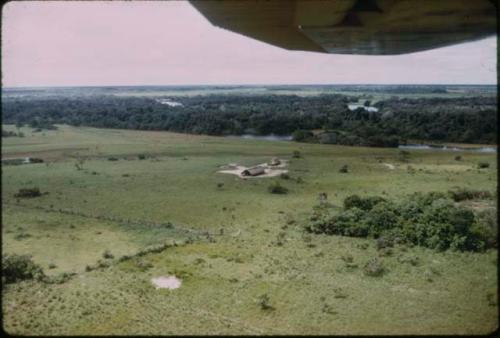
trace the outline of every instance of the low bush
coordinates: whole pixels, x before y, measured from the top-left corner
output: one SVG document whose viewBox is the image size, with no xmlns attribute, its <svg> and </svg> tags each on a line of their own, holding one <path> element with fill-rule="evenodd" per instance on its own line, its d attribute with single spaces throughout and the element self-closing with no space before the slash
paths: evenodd
<svg viewBox="0 0 500 338">
<path fill-rule="evenodd" d="M 381 249 L 393 247 L 393 241 L 390 239 L 383 237 L 379 237 L 376 242 L 376 246 L 377 250 L 381 250 Z"/>
<path fill-rule="evenodd" d="M 270 304 L 270 299 L 268 295 L 266 294 L 262 294 L 264 295 L 259 296 L 257 300 L 257 302 L 261 309 L 264 310 L 269 311 L 267 310 L 272 310 L 275 308 L 271 305 Z"/>
<path fill-rule="evenodd" d="M 300 151 L 296 150 L 294 150 L 292 154 L 292 157 L 295 158 L 300 158 L 302 157 Z"/>
<path fill-rule="evenodd" d="M 383 275 L 385 271 L 385 269 L 383 266 L 382 262 L 377 259 L 379 258 L 371 258 L 365 265 L 363 269 L 364 274 L 368 276 L 377 277 Z"/>
<path fill-rule="evenodd" d="M 42 267 L 32 261 L 32 257 L 28 255 L 7 254 L 3 256 L 2 261 L 2 276 L 6 283 L 13 283 L 18 281 L 31 279 L 42 280 L 45 276 Z"/>
<path fill-rule="evenodd" d="M 491 165 L 487 162 L 479 162 L 478 164 L 478 168 L 480 169 L 489 168 L 490 166 Z"/>
<path fill-rule="evenodd" d="M 432 249 L 441 250 L 480 251 L 487 248 L 496 247 L 497 221 L 494 211 L 475 214 L 472 210 L 464 206 L 455 204 L 449 194 L 432 192 L 413 194 L 396 202 L 383 199 L 379 197 L 362 198 L 355 195 L 347 197 L 344 201 L 344 209 L 338 213 L 331 208 L 315 208 L 309 222 L 305 226 L 306 231 L 313 233 L 359 237 L 368 237 L 377 238 L 376 248 L 380 250 L 391 247 L 393 243 L 424 246 Z"/>
<path fill-rule="evenodd" d="M 19 189 L 18 193 L 15 194 L 14 197 L 19 198 L 32 198 L 42 196 L 42 193 L 41 193 L 39 188 L 37 187 L 33 187 L 35 188 L 23 188 Z"/>
<path fill-rule="evenodd" d="M 23 239 L 31 237 L 32 236 L 28 233 L 18 233 L 20 234 L 16 234 L 14 237 L 15 240 L 23 240 Z"/>
<path fill-rule="evenodd" d="M 104 257 L 102 258 L 109 259 L 113 259 L 114 257 L 114 256 L 109 250 L 105 250 L 102 256 Z"/>
<path fill-rule="evenodd" d="M 143 272 L 144 272 L 153 267 L 153 266 L 150 262 L 142 260 L 143 259 L 138 259 L 135 264 L 138 269 Z"/>
<path fill-rule="evenodd" d="M 340 173 L 348 173 L 349 171 L 348 165 L 343 165 L 339 170 Z"/>
<path fill-rule="evenodd" d="M 131 259 L 132 257 L 129 255 L 125 255 L 121 256 L 118 260 L 118 262 L 123 262 Z"/>
<path fill-rule="evenodd" d="M 459 202 L 464 200 L 481 199 L 489 199 L 493 197 L 491 193 L 489 191 L 483 190 L 472 190 L 464 188 L 459 189 L 451 190 L 447 193 L 449 193 L 451 197 L 455 202 Z"/>
<path fill-rule="evenodd" d="M 280 176 L 281 179 L 288 180 L 290 179 L 290 177 L 288 173 L 282 173 Z"/>
<path fill-rule="evenodd" d="M 362 198 L 357 195 L 351 195 L 344 200 L 344 209 L 349 209 L 355 207 L 365 211 L 370 210 L 377 204 L 386 201 L 384 198 L 376 196 L 370 197 Z"/>
<path fill-rule="evenodd" d="M 270 193 L 277 194 L 286 194 L 288 193 L 288 189 L 280 184 L 278 181 L 275 181 L 268 186 L 268 190 Z"/>
<path fill-rule="evenodd" d="M 106 158 L 109 160 L 107 161 L 116 161 L 120 160 L 116 157 L 111 156 L 111 157 Z"/>
<path fill-rule="evenodd" d="M 75 273 L 69 273 L 65 272 L 54 276 L 46 276 L 43 278 L 43 282 L 49 284 L 60 284 L 64 283 L 69 280 L 74 276 L 77 274 Z"/>
<path fill-rule="evenodd" d="M 457 156 L 456 155 L 454 159 L 456 160 L 454 161 L 461 161 L 462 160 L 462 156 L 458 155 Z"/>
</svg>

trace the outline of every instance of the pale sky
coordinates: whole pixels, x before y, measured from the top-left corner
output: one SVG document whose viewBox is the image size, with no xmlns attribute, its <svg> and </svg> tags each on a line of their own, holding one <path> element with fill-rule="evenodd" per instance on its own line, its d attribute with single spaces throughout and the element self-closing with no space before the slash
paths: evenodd
<svg viewBox="0 0 500 338">
<path fill-rule="evenodd" d="M 187 2 L 129 2 L 104 1 L 14 2 L 4 5 L 2 15 L 2 86 L 88 86 L 111 85 L 183 85 L 222 84 L 486 84 L 496 84 L 496 37 L 428 51 L 396 56 L 365 56 L 325 54 L 284 50 L 213 26 Z"/>
</svg>

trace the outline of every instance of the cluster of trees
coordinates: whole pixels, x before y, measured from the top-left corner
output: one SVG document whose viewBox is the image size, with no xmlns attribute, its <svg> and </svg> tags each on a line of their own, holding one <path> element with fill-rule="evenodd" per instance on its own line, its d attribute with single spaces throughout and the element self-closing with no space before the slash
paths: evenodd
<svg viewBox="0 0 500 338">
<path fill-rule="evenodd" d="M 154 130 L 163 130 L 198 134 L 221 135 L 239 135 L 243 134 L 266 135 L 293 135 L 296 141 L 371 146 L 396 146 L 407 139 L 476 143 L 496 143 L 496 98 L 478 97 L 455 99 L 434 98 L 408 99 L 392 99 L 376 103 L 379 112 L 370 112 L 361 107 L 351 112 L 346 105 L 355 98 L 331 94 L 306 97 L 291 95 L 216 95 L 169 98 L 183 104 L 174 107 L 158 102 L 155 98 L 141 97 L 122 97 L 110 95 L 25 97 L 9 97 L 2 101 L 2 123 L 28 124 L 34 128 L 50 129 L 55 124 L 81 125 L 108 128 Z M 324 132 L 312 134 L 311 130 L 321 130 Z"/>
<path fill-rule="evenodd" d="M 383 238 L 389 242 L 402 243 L 422 246 L 438 250 L 480 251 L 492 247 L 497 247 L 497 238 L 498 228 L 495 212 L 485 211 L 476 214 L 470 209 L 463 206 L 457 206 L 448 194 L 436 192 L 416 193 L 398 201 L 390 201 L 378 196 L 368 197 L 350 196 L 345 199 L 343 210 L 339 213 L 324 207 L 318 207 L 311 218 L 311 222 L 306 225 L 306 230 L 313 233 L 320 233 L 341 235 L 345 236 Z"/>
<path fill-rule="evenodd" d="M 497 97 L 466 97 L 459 98 L 392 99 L 378 102 L 375 106 L 381 111 L 380 122 L 384 125 L 397 129 L 399 134 L 408 139 L 415 139 L 470 143 L 478 143 L 495 144 L 497 140 Z"/>
</svg>

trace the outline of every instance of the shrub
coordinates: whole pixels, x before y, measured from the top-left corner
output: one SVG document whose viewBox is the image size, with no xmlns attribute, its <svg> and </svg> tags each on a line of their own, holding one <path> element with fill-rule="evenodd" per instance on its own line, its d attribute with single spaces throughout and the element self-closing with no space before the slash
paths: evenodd
<svg viewBox="0 0 500 338">
<path fill-rule="evenodd" d="M 18 193 L 15 194 L 14 197 L 19 198 L 31 198 L 38 197 L 42 195 L 39 188 L 37 187 L 33 187 L 35 188 L 23 188 L 19 189 Z"/>
<path fill-rule="evenodd" d="M 57 268 L 57 265 L 53 263 L 50 263 L 48 266 L 49 269 L 53 269 Z"/>
<path fill-rule="evenodd" d="M 340 173 L 348 173 L 349 171 L 348 165 L 343 165 L 339 170 Z"/>
<path fill-rule="evenodd" d="M 266 294 L 262 294 L 264 295 L 259 296 L 257 300 L 258 305 L 259 305 L 262 310 L 272 310 L 275 308 L 271 305 L 270 304 L 270 300 L 268 295 Z"/>
<path fill-rule="evenodd" d="M 470 231 L 473 239 L 470 244 L 478 249 L 494 247 L 492 248 L 498 248 L 498 227 L 497 214 L 495 209 L 488 209 L 482 211 L 478 213 L 474 223 L 471 227 Z"/>
<path fill-rule="evenodd" d="M 393 205 L 389 203 L 383 202 L 385 203 L 379 203 L 377 204 L 365 214 L 364 220 L 370 230 L 369 229 L 369 234 L 370 234 L 377 238 L 384 233 L 398 226 L 399 219 L 396 213 L 393 209 Z"/>
<path fill-rule="evenodd" d="M 281 232 L 279 233 L 278 233 L 275 244 L 278 246 L 282 246 L 285 242 L 285 238 L 286 234 L 285 232 Z"/>
<path fill-rule="evenodd" d="M 344 199 L 344 209 L 348 210 L 349 209 L 355 207 L 365 211 L 371 210 L 373 207 L 379 203 L 387 201 L 384 198 L 376 196 L 366 197 L 367 198 L 362 198 L 357 195 L 351 195 Z"/>
<path fill-rule="evenodd" d="M 111 156 L 111 157 L 106 158 L 109 160 L 107 161 L 116 161 L 120 160 L 116 157 Z"/>
<path fill-rule="evenodd" d="M 268 186 L 268 190 L 270 193 L 277 194 L 286 194 L 288 193 L 288 189 L 286 187 L 279 185 L 281 184 L 277 181 L 275 181 Z"/>
<path fill-rule="evenodd" d="M 448 193 L 456 203 L 464 200 L 481 199 L 487 199 L 492 198 L 492 194 L 488 191 L 484 190 L 470 190 L 465 188 L 461 188 L 461 189 L 450 190 Z"/>
<path fill-rule="evenodd" d="M 13 283 L 22 280 L 34 279 L 38 280 L 42 280 L 45 276 L 45 275 L 41 266 L 33 262 L 31 256 L 27 255 L 19 255 L 15 254 L 9 255 L 8 254 L 3 257 L 2 262 L 2 276 L 5 280 L 6 283 Z"/>
<path fill-rule="evenodd" d="M 290 177 L 288 173 L 282 173 L 280 176 L 281 179 L 288 180 L 290 179 Z"/>
<path fill-rule="evenodd" d="M 138 157 L 139 160 L 142 160 L 146 159 L 146 155 L 144 154 L 139 154 Z"/>
<path fill-rule="evenodd" d="M 365 265 L 363 269 L 364 274 L 368 276 L 377 277 L 382 275 L 385 271 L 381 261 L 380 261 L 376 258 L 371 258 Z"/>
<path fill-rule="evenodd" d="M 300 151 L 296 150 L 294 150 L 292 154 L 292 157 L 295 158 L 300 158 L 302 157 Z"/>
<path fill-rule="evenodd" d="M 123 262 L 131 259 L 132 257 L 128 255 L 125 255 L 121 256 L 118 260 L 118 262 Z"/>
<path fill-rule="evenodd" d="M 488 168 L 490 167 L 490 164 L 487 162 L 480 162 L 479 161 L 478 166 L 479 169 Z"/>
<path fill-rule="evenodd" d="M 97 263 L 97 268 L 106 268 L 112 265 L 111 264 L 111 263 L 106 261 L 98 260 Z"/>
<path fill-rule="evenodd" d="M 376 246 L 377 250 L 380 250 L 386 248 L 393 247 L 393 241 L 385 237 L 379 237 L 376 241 Z"/>
<path fill-rule="evenodd" d="M 461 161 L 462 160 L 462 156 L 458 155 L 457 156 L 456 155 L 454 159 L 456 160 L 454 161 Z"/>
<path fill-rule="evenodd" d="M 18 233 L 20 234 L 16 234 L 14 237 L 15 240 L 20 240 L 31 237 L 32 236 L 28 233 Z"/>
<path fill-rule="evenodd" d="M 109 259 L 113 259 L 114 257 L 114 256 L 109 250 L 105 250 L 102 256 L 104 257 L 102 258 Z"/>
<path fill-rule="evenodd" d="M 72 278 L 77 273 L 69 273 L 65 272 L 54 276 L 48 276 L 44 277 L 43 282 L 47 283 L 48 284 L 60 284 L 64 283 Z"/>
<path fill-rule="evenodd" d="M 137 268 L 143 272 L 153 267 L 153 265 L 149 262 L 142 260 L 143 259 L 138 259 L 135 264 Z"/>
</svg>

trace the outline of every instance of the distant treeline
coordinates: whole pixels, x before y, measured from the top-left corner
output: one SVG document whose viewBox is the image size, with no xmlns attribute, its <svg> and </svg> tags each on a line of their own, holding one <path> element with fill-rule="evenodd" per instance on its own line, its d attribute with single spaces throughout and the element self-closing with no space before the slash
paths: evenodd
<svg viewBox="0 0 500 338">
<path fill-rule="evenodd" d="M 297 141 L 376 146 L 395 146 L 407 139 L 475 143 L 496 143 L 497 124 L 496 97 L 395 99 L 378 102 L 375 106 L 379 108 L 379 112 L 369 112 L 362 108 L 350 112 L 346 105 L 355 98 L 341 95 L 324 95 L 305 97 L 290 95 L 216 95 L 185 97 L 169 97 L 170 100 L 180 102 L 183 106 L 172 107 L 147 97 L 123 97 L 108 95 L 96 96 L 66 97 L 62 96 L 7 98 L 2 101 L 2 123 L 27 124 L 34 128 L 50 128 L 54 124 L 80 125 L 109 128 L 152 130 L 163 130 L 198 134 L 219 135 L 238 135 L 245 134 L 266 135 L 270 134 L 283 135 L 294 134 Z M 322 136 L 313 135 L 307 131 L 320 129 L 330 131 Z"/>
</svg>

